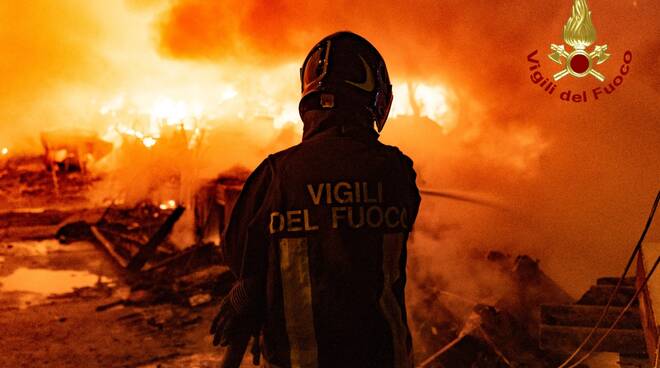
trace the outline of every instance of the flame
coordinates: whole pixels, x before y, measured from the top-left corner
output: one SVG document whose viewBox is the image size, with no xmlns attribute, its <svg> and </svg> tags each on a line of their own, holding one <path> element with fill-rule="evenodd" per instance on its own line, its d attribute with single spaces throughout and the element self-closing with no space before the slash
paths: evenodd
<svg viewBox="0 0 660 368">
<path fill-rule="evenodd" d="M 156 144 L 157 140 L 152 137 L 146 137 L 142 139 L 142 141 L 145 146 L 145 147 L 150 148 L 154 145 Z"/>
<path fill-rule="evenodd" d="M 596 38 L 596 32 L 591 20 L 591 12 L 588 8 L 586 0 L 575 0 L 572 9 L 572 13 L 564 27 L 563 32 L 564 41 L 576 49 L 584 49 L 593 43 Z"/>
<path fill-rule="evenodd" d="M 453 127 L 453 123 L 449 119 L 450 107 L 448 101 L 449 94 L 446 88 L 440 85 L 431 85 L 420 83 L 415 88 L 414 93 L 414 97 L 420 109 L 420 116 L 426 117 L 434 121 L 443 128 L 446 134 Z"/>
<path fill-rule="evenodd" d="M 176 208 L 177 204 L 177 203 L 175 200 L 171 199 L 169 200 L 164 202 L 159 205 L 159 208 L 162 210 L 172 209 Z"/>
<path fill-rule="evenodd" d="M 0 154 L 3 156 L 4 156 L 8 155 L 9 151 L 10 150 L 6 147 L 4 147 L 0 150 Z"/>
<path fill-rule="evenodd" d="M 208 92 L 215 95 L 214 99 L 204 102 L 194 98 L 187 99 L 136 91 L 131 93 L 121 92 L 100 105 L 98 112 L 107 124 L 103 138 L 119 145 L 127 137 L 139 140 L 147 148 L 151 148 L 159 142 L 165 131 L 173 127 L 186 132 L 189 149 L 198 146 L 205 131 L 215 128 L 227 121 L 247 121 L 266 118 L 270 119 L 272 128 L 276 130 L 292 123 L 302 129 L 298 109 L 298 87 L 294 79 L 285 77 L 283 73 L 272 73 L 270 80 L 260 83 L 253 83 L 258 85 L 258 90 L 245 86 L 241 88 L 226 81 L 227 86 L 221 90 Z M 390 116 L 394 118 L 398 116 L 415 115 L 427 118 L 437 123 L 446 134 L 455 126 L 450 101 L 454 99 L 453 92 L 444 85 L 418 82 L 403 82 L 395 84 L 394 91 L 395 96 Z M 288 93 L 272 93 L 265 88 L 272 83 L 287 85 L 285 89 Z M 172 86 L 168 91 L 176 91 L 178 87 Z M 263 96 L 255 101 L 254 95 Z"/>
<path fill-rule="evenodd" d="M 198 143 L 201 130 L 199 126 L 204 118 L 204 105 L 198 101 L 191 102 L 164 97 L 160 97 L 144 106 L 129 107 L 124 94 L 120 94 L 103 104 L 99 109 L 100 114 L 107 117 L 112 121 L 106 131 L 105 139 L 119 143 L 117 139 L 126 136 L 136 138 L 147 148 L 153 147 L 158 141 L 167 127 L 176 127 L 181 130 L 192 133 L 188 143 L 191 149 Z M 126 123 L 131 120 L 131 124 Z"/>
<path fill-rule="evenodd" d="M 414 115 L 427 118 L 433 121 L 441 127 L 444 134 L 446 134 L 452 130 L 456 123 L 453 112 L 452 106 L 452 102 L 455 98 L 454 93 L 447 86 L 440 84 L 433 84 L 421 82 L 409 82 L 407 83 L 398 83 L 393 88 L 394 99 L 390 116 L 393 117 Z"/>
</svg>

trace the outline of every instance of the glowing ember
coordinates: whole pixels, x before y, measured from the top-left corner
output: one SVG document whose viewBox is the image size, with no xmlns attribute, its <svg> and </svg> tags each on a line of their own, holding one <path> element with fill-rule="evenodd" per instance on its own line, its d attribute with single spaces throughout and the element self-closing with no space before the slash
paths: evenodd
<svg viewBox="0 0 660 368">
<path fill-rule="evenodd" d="M 157 142 L 159 136 L 155 136 L 147 135 L 145 133 L 120 125 L 112 127 L 112 128 L 122 135 L 129 136 L 136 138 L 141 141 L 143 145 L 147 148 L 153 147 Z"/>
<path fill-rule="evenodd" d="M 155 145 L 157 141 L 152 137 L 146 137 L 142 139 L 142 141 L 145 147 L 150 148 Z"/>
<path fill-rule="evenodd" d="M 170 199 L 170 200 L 160 204 L 159 207 L 162 210 L 172 209 L 176 208 L 177 204 L 175 200 Z"/>
</svg>

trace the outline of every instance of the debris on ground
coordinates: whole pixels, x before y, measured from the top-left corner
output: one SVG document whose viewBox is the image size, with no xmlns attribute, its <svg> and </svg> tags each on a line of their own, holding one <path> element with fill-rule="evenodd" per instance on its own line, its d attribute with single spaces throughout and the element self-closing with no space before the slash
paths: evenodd
<svg viewBox="0 0 660 368">
<path fill-rule="evenodd" d="M 48 170 L 48 164 L 46 164 L 42 155 L 17 155 L 9 158 L 0 163 L 0 208 L 27 208 L 50 207 L 57 205 L 61 208 L 69 208 L 76 204 L 84 204 L 87 199 L 85 196 L 88 191 L 101 177 L 88 171 L 56 170 Z"/>
<path fill-rule="evenodd" d="M 451 299 L 459 297 L 435 288 L 437 284 L 429 282 L 425 294 L 429 297 L 423 301 L 425 308 L 412 308 L 410 318 L 417 327 L 416 356 L 422 357 L 420 367 L 433 368 L 472 367 L 486 368 L 513 367 L 551 367 L 562 357 L 540 349 L 538 343 L 538 327 L 541 322 L 538 315 L 542 304 L 552 301 L 572 302 L 571 297 L 541 270 L 538 261 L 524 255 L 516 257 L 497 251 L 491 251 L 478 261 L 483 267 L 487 267 L 508 285 L 508 289 L 490 304 L 462 299 L 460 309 L 452 305 Z"/>
</svg>

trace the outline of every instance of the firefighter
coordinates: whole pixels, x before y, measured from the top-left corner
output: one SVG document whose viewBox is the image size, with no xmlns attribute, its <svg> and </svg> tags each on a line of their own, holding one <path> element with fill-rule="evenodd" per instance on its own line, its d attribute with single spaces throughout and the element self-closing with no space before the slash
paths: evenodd
<svg viewBox="0 0 660 368">
<path fill-rule="evenodd" d="M 404 289 L 406 281 L 406 244 L 421 203 L 412 161 L 395 147 L 380 143 L 378 137 L 387 119 L 392 100 L 392 89 L 384 60 L 372 44 L 352 32 L 340 32 L 324 37 L 307 55 L 300 72 L 302 95 L 298 108 L 304 125 L 302 143 L 267 157 L 248 178 L 233 211 L 223 238 L 223 253 L 238 281 L 221 303 L 220 310 L 211 327 L 214 343 L 244 351 L 249 336 L 261 336 L 262 352 L 266 367 L 341 368 L 359 367 L 396 368 L 412 366 L 412 342 L 407 323 Z"/>
</svg>

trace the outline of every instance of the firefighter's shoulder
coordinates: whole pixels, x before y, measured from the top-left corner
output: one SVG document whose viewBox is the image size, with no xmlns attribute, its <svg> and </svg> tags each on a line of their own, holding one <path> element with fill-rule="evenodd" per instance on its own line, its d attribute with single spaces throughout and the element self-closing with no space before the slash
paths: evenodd
<svg viewBox="0 0 660 368">
<path fill-rule="evenodd" d="M 397 146 L 389 145 L 381 143 L 382 147 L 388 151 L 395 159 L 399 161 L 404 169 L 408 169 L 412 170 L 414 163 L 412 159 L 400 150 Z"/>
</svg>

